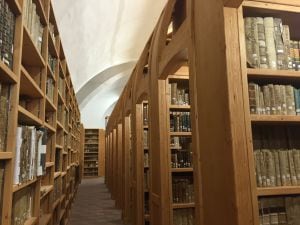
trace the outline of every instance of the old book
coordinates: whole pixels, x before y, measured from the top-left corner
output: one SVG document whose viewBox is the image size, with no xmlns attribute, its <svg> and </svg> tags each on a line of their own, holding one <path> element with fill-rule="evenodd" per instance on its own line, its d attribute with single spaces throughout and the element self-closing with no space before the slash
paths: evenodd
<svg viewBox="0 0 300 225">
<path fill-rule="evenodd" d="M 297 179 L 295 167 L 293 154 L 293 150 L 288 150 L 287 155 L 288 153 L 289 168 L 291 176 L 291 184 L 295 186 L 297 185 Z"/>
<path fill-rule="evenodd" d="M 267 54 L 266 43 L 265 30 L 264 23 L 264 19 L 260 17 L 258 17 L 256 18 L 258 34 L 259 52 L 259 67 L 264 69 L 268 68 L 268 63 Z"/>
<path fill-rule="evenodd" d="M 297 185 L 300 185 L 300 151 L 298 149 L 294 149 L 292 150 L 293 152 L 293 158 L 295 170 L 297 181 Z"/>
<path fill-rule="evenodd" d="M 273 84 L 269 84 L 268 86 L 270 91 L 270 95 L 271 109 L 271 115 L 276 115 L 276 111 L 277 113 L 276 109 L 275 98 L 275 93 L 274 86 Z"/>
<path fill-rule="evenodd" d="M 278 18 L 274 18 L 274 31 L 275 43 L 276 51 L 277 65 L 277 69 L 282 69 L 280 70 L 287 69 L 286 55 L 285 50 L 285 49 L 282 37 L 283 33 L 283 28 L 282 19 Z"/>
<path fill-rule="evenodd" d="M 282 35 L 284 47 L 286 55 L 287 69 L 292 70 L 293 68 L 293 61 L 291 55 L 290 46 L 290 42 L 291 38 L 290 37 L 290 30 L 288 25 L 283 25 L 283 30 Z"/>
<path fill-rule="evenodd" d="M 270 69 L 277 69 L 277 59 L 274 37 L 274 18 L 272 17 L 266 17 L 265 19 L 264 17 L 265 32 L 266 42 L 268 61 L 268 65 Z"/>
<path fill-rule="evenodd" d="M 0 221 L 2 221 L 2 210 L 3 206 L 1 205 L 3 205 L 2 201 L 3 203 L 4 186 L 5 170 L 5 163 L 4 161 L 0 161 L 0 204 L 1 202 L 0 207 Z"/>
<path fill-rule="evenodd" d="M 287 218 L 287 222 L 288 224 L 299 225 L 300 223 L 300 213 L 299 215 L 300 209 L 300 198 L 298 197 L 286 197 L 285 199 L 285 203 Z"/>
<path fill-rule="evenodd" d="M 281 180 L 280 167 L 279 154 L 277 150 L 274 150 L 272 151 L 275 163 L 275 167 L 276 179 L 276 186 L 280 186 L 282 185 Z"/>
<path fill-rule="evenodd" d="M 282 103 L 281 98 L 282 100 L 281 95 L 282 97 L 281 93 L 281 89 L 280 85 L 274 85 L 275 102 L 276 114 L 277 115 L 281 115 L 282 113 Z"/>
<path fill-rule="evenodd" d="M 280 95 L 281 109 L 281 113 L 282 115 L 286 115 L 288 114 L 287 109 L 286 94 L 285 85 L 280 85 Z"/>
<path fill-rule="evenodd" d="M 176 105 L 177 103 L 177 83 L 175 82 L 173 83 L 171 83 L 171 104 Z"/>
<path fill-rule="evenodd" d="M 267 85 L 264 85 L 262 88 L 264 98 L 265 112 L 268 115 L 272 114 L 271 113 L 271 96 L 269 88 Z"/>
<path fill-rule="evenodd" d="M 257 114 L 257 107 L 256 90 L 256 84 L 254 83 L 249 83 L 248 86 L 249 99 L 250 111 L 251 114 Z"/>
<path fill-rule="evenodd" d="M 287 163 L 288 163 L 287 155 L 284 150 L 279 150 L 279 154 L 280 170 L 281 178 L 281 182 L 283 186 L 287 186 L 289 182 L 288 181 L 287 175 L 288 173 L 287 169 L 288 167 Z"/>
<path fill-rule="evenodd" d="M 287 114 L 290 115 L 295 115 L 296 113 L 295 107 L 294 90 L 293 86 L 289 85 L 287 85 L 285 86 L 286 92 L 286 96 L 287 110 Z"/>
<path fill-rule="evenodd" d="M 286 225 L 287 223 L 287 216 L 285 212 L 282 212 L 278 213 L 278 219 L 279 225 Z"/>
<path fill-rule="evenodd" d="M 300 93 L 298 89 L 296 88 L 294 88 L 294 93 L 295 107 L 296 115 L 299 115 L 300 113 Z"/>
<path fill-rule="evenodd" d="M 258 32 L 257 19 L 253 17 L 248 17 L 244 19 L 245 33 L 246 46 L 247 60 L 248 65 L 253 68 L 258 68 L 260 60 L 259 59 L 259 51 Z"/>
</svg>

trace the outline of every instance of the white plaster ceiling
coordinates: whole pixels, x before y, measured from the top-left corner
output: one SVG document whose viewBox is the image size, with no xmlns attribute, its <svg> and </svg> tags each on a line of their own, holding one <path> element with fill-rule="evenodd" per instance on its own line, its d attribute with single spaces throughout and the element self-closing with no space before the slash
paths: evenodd
<svg viewBox="0 0 300 225">
<path fill-rule="evenodd" d="M 131 72 L 154 28 L 160 14 L 167 0 L 53 0 L 54 11 L 56 16 L 57 22 L 73 82 L 80 106 L 82 118 L 85 127 L 90 128 L 99 127 L 104 128 L 105 124 L 105 116 L 109 115 L 113 108 L 128 79 Z"/>
</svg>

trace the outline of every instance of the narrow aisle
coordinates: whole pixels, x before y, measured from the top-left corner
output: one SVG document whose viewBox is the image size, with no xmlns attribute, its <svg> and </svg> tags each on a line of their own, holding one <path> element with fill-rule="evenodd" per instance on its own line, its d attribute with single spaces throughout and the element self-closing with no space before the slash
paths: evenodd
<svg viewBox="0 0 300 225">
<path fill-rule="evenodd" d="M 121 218 L 121 211 L 115 208 L 115 202 L 111 199 L 110 194 L 104 183 L 104 178 L 97 178 L 95 179 L 83 179 L 82 183 L 79 187 L 78 193 L 74 204 L 72 208 L 70 221 L 69 225 L 123 225 Z"/>
</svg>

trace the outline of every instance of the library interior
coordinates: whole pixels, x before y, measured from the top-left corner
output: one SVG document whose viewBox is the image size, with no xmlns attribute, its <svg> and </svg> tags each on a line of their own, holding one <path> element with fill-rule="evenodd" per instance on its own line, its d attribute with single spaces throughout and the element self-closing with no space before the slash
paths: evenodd
<svg viewBox="0 0 300 225">
<path fill-rule="evenodd" d="M 300 225 L 300 0 L 107 0 L 0 0 L 0 225 Z"/>
</svg>

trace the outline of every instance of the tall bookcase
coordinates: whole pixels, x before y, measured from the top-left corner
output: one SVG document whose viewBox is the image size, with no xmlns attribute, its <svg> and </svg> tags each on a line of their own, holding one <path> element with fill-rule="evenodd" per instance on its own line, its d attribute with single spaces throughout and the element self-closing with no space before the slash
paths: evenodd
<svg viewBox="0 0 300 225">
<path fill-rule="evenodd" d="M 1 116 L 0 185 L 0 204 L 1 224 L 5 225 L 18 224 L 67 224 L 70 211 L 80 179 L 79 172 L 79 155 L 83 151 L 80 136 L 83 131 L 80 122 L 80 113 L 71 80 L 71 76 L 67 64 L 54 15 L 52 4 L 50 0 L 0 0 L 1 26 L 0 30 L 1 38 L 0 80 L 1 86 Z"/>
</svg>

